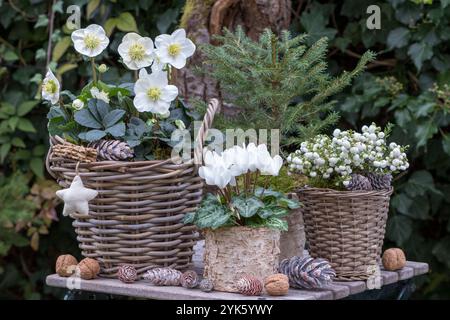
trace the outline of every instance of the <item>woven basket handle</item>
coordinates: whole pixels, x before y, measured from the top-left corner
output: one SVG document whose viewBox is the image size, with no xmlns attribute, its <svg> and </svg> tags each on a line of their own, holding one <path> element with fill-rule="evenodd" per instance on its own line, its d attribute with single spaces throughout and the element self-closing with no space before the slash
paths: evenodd
<svg viewBox="0 0 450 320">
<path fill-rule="evenodd" d="M 218 112 L 219 107 L 219 103 L 218 99 L 214 98 L 209 101 L 209 103 L 206 112 L 197 136 L 195 141 L 194 158 L 194 164 L 201 165 L 202 161 L 204 143 L 208 133 L 208 131 L 211 127 L 214 119 L 215 114 Z"/>
</svg>

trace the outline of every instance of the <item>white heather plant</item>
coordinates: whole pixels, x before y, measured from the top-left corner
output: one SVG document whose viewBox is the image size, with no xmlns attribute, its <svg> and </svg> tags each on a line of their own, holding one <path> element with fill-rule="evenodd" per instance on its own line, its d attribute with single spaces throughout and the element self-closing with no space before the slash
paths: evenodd
<svg viewBox="0 0 450 320">
<path fill-rule="evenodd" d="M 301 143 L 300 148 L 288 156 L 287 160 L 290 172 L 295 172 L 303 174 L 308 177 L 312 186 L 337 188 L 348 188 L 355 175 L 376 176 L 391 175 L 407 169 L 409 165 L 405 151 L 408 146 L 400 146 L 393 142 L 388 145 L 386 141 L 390 131 L 390 125 L 383 131 L 373 123 L 369 126 L 362 126 L 361 133 L 350 130 L 346 131 L 335 129 L 332 137 L 325 135 L 318 135 L 312 139 Z"/>
<path fill-rule="evenodd" d="M 75 144 L 87 144 L 102 140 L 118 140 L 126 144 L 128 149 L 134 148 L 135 160 L 146 160 L 166 158 L 170 155 L 170 148 L 177 142 L 171 140 L 172 132 L 177 129 L 190 129 L 192 120 L 198 120 L 198 115 L 185 107 L 182 100 L 178 96 L 178 88 L 170 83 L 169 79 L 172 67 L 181 68 L 186 64 L 186 60 L 194 54 L 196 48 L 193 42 L 187 38 L 184 29 L 177 30 L 170 35 L 160 35 L 154 40 L 135 33 L 129 33 L 124 36 L 118 48 L 121 61 L 137 78 L 134 83 L 107 84 L 101 81 L 102 74 L 109 71 L 105 64 L 96 65 L 96 61 L 101 59 L 101 55 L 107 48 L 110 41 L 101 25 L 92 24 L 85 28 L 74 31 L 71 36 L 75 50 L 91 62 L 92 79 L 77 96 L 67 91 L 61 91 L 61 84 L 49 68 L 42 85 L 42 98 L 50 103 L 48 130 L 51 135 L 58 135 Z"/>
<path fill-rule="evenodd" d="M 204 155 L 205 165 L 199 168 L 199 175 L 205 180 L 206 184 L 217 187 L 218 195 L 209 194 L 203 201 L 200 207 L 196 212 L 187 214 L 184 219 L 184 223 L 193 223 L 200 228 L 217 228 L 237 225 L 255 227 L 266 227 L 287 230 L 287 222 L 281 218 L 288 214 L 290 209 L 299 208 L 298 202 L 287 198 L 283 193 L 267 189 L 267 185 L 263 188 L 257 187 L 259 175 L 278 176 L 283 163 L 282 159 L 278 154 L 272 158 L 265 144 L 257 145 L 251 143 L 246 146 L 235 146 L 219 154 L 213 151 L 206 151 Z"/>
</svg>

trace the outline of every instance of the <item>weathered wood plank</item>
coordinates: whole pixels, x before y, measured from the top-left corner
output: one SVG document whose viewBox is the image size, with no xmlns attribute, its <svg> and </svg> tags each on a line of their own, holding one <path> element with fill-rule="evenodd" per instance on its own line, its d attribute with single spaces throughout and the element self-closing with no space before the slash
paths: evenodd
<svg viewBox="0 0 450 320">
<path fill-rule="evenodd" d="M 382 281 L 382 285 L 386 285 L 394 283 L 398 281 L 399 280 L 399 276 L 397 272 L 382 270 L 381 271 Z"/>
<path fill-rule="evenodd" d="M 327 291 L 332 293 L 332 298 L 329 298 L 335 300 L 344 298 L 350 295 L 350 290 L 348 286 L 343 285 L 339 282 L 334 282 L 331 284 L 323 287 L 319 289 L 315 289 L 310 291 L 323 292 L 327 292 Z"/>
<path fill-rule="evenodd" d="M 348 287 L 350 291 L 349 295 L 355 294 L 363 292 L 367 289 L 366 282 L 364 281 L 347 281 L 349 282 L 343 281 L 338 281 L 340 282 L 335 282 L 335 284 L 346 286 Z"/>
<path fill-rule="evenodd" d="M 416 276 L 428 273 L 429 269 L 429 267 L 427 263 L 408 261 L 406 262 L 406 266 L 410 267 L 414 269 L 414 276 Z"/>
<path fill-rule="evenodd" d="M 414 269 L 410 267 L 406 266 L 401 269 L 396 271 L 397 272 L 399 276 L 399 280 L 405 280 L 413 277 L 414 275 Z"/>
</svg>

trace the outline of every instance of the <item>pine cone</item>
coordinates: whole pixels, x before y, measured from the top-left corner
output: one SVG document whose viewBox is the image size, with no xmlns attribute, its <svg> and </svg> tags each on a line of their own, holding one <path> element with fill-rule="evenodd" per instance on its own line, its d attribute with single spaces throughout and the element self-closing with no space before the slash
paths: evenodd
<svg viewBox="0 0 450 320">
<path fill-rule="evenodd" d="M 62 144 L 56 144 L 52 146 L 52 151 L 54 155 L 60 157 L 88 163 L 96 161 L 97 157 L 97 152 L 95 148 L 85 147 L 73 144 L 69 142 L 66 142 Z"/>
<path fill-rule="evenodd" d="M 137 278 L 137 272 L 135 268 L 133 266 L 129 265 L 122 265 L 124 266 L 120 266 L 117 273 L 117 276 L 119 280 L 125 283 L 130 283 L 134 282 Z"/>
<path fill-rule="evenodd" d="M 97 150 L 97 158 L 100 160 L 110 160 L 117 161 L 126 160 L 134 157 L 133 149 L 125 142 L 118 140 L 102 140 L 104 139 L 93 142 L 91 142 L 88 146 Z"/>
<path fill-rule="evenodd" d="M 392 176 L 391 174 L 387 174 L 368 173 L 366 176 L 370 182 L 373 189 L 374 190 L 383 190 L 390 189 L 392 184 Z"/>
<path fill-rule="evenodd" d="M 144 274 L 143 279 L 150 281 L 153 285 L 162 286 L 178 286 L 180 283 L 180 279 L 182 274 L 180 271 L 170 268 L 154 268 L 156 269 L 149 270 Z"/>
<path fill-rule="evenodd" d="M 319 288 L 331 283 L 332 279 L 336 276 L 335 272 L 331 267 L 328 261 L 320 258 L 316 259 L 309 257 L 300 258 L 300 257 L 295 256 L 289 259 L 284 259 L 280 264 L 279 271 L 288 276 L 289 280 L 290 286 L 296 288 L 303 288 L 308 289 Z"/>
<path fill-rule="evenodd" d="M 372 190 L 372 186 L 369 180 L 369 179 L 362 175 L 358 174 L 352 174 L 351 176 L 351 180 L 348 186 L 347 187 L 348 190 L 353 191 L 359 191 L 361 190 L 368 191 Z"/>
<path fill-rule="evenodd" d="M 196 272 L 192 270 L 189 270 L 185 272 L 181 275 L 180 284 L 185 288 L 194 288 L 198 285 L 199 281 L 199 280 L 198 276 Z"/>
<path fill-rule="evenodd" d="M 202 279 L 199 285 L 200 290 L 206 292 L 211 292 L 214 288 L 214 286 L 213 282 L 209 279 L 206 278 Z"/>
<path fill-rule="evenodd" d="M 238 292 L 244 295 L 251 296 L 257 296 L 261 294 L 263 289 L 263 285 L 261 281 L 257 278 L 253 276 L 244 276 L 238 280 L 237 285 Z"/>
</svg>

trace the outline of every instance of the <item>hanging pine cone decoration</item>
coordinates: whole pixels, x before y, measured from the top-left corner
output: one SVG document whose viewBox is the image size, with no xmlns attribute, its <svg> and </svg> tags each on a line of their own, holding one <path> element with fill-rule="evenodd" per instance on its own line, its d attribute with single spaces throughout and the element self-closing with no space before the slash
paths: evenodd
<svg viewBox="0 0 450 320">
<path fill-rule="evenodd" d="M 170 268 L 154 268 L 156 269 L 149 270 L 144 274 L 143 278 L 151 283 L 151 284 L 159 286 L 176 286 L 180 285 L 180 281 L 182 273 L 180 271 Z"/>
<path fill-rule="evenodd" d="M 126 283 L 130 283 L 134 282 L 137 278 L 137 272 L 135 268 L 133 266 L 129 265 L 123 265 L 119 267 L 117 274 L 118 279 L 123 282 Z"/>
<path fill-rule="evenodd" d="M 289 259 L 284 259 L 280 264 L 280 272 L 288 276 L 290 286 L 296 288 L 303 288 L 307 289 L 320 288 L 331 283 L 331 282 L 336 275 L 334 270 L 331 267 L 328 261 L 320 258 L 316 259 L 309 257 L 300 258 L 300 257 L 295 256 Z"/>
<path fill-rule="evenodd" d="M 91 142 L 88 146 L 97 150 L 97 156 L 98 160 L 104 160 L 121 161 L 129 159 L 134 157 L 133 149 L 125 142 L 117 140 L 102 140 L 104 139 L 93 142 Z"/>
<path fill-rule="evenodd" d="M 253 276 L 249 276 L 247 275 L 239 279 L 236 285 L 239 293 L 249 296 L 259 296 L 262 292 L 263 288 L 263 284 L 262 283 L 259 279 Z"/>
<path fill-rule="evenodd" d="M 390 189 L 392 184 L 392 175 L 390 174 L 386 174 L 368 173 L 366 175 L 370 182 L 372 186 L 373 190 L 383 190 Z"/>
<path fill-rule="evenodd" d="M 358 174 L 352 174 L 351 177 L 350 183 L 348 184 L 347 189 L 351 191 L 368 191 L 372 190 L 372 186 L 369 180 L 369 179 L 362 175 Z"/>
<path fill-rule="evenodd" d="M 206 278 L 205 278 L 200 281 L 199 286 L 200 290 L 204 292 L 210 292 L 214 289 L 214 285 L 212 281 L 210 279 Z"/>
<path fill-rule="evenodd" d="M 180 283 L 184 288 L 188 288 L 189 289 L 194 288 L 198 285 L 199 281 L 199 280 L 198 276 L 196 272 L 192 270 L 188 270 L 182 274 L 180 279 Z"/>
</svg>

